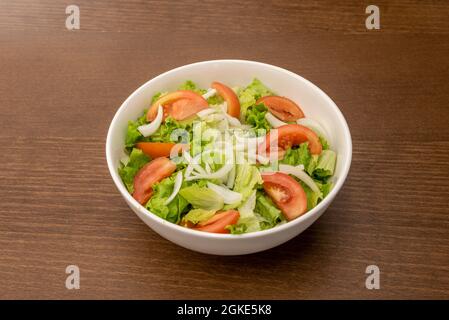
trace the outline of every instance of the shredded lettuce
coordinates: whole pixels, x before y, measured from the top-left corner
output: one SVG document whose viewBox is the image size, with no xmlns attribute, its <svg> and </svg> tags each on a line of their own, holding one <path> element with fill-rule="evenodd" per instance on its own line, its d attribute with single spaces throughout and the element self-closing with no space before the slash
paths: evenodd
<svg viewBox="0 0 449 320">
<path fill-rule="evenodd" d="M 131 148 L 138 142 L 142 141 L 144 139 L 143 135 L 136 129 L 140 126 L 146 124 L 146 112 L 145 110 L 144 114 L 135 121 L 128 121 L 127 134 L 126 132 L 125 143 L 125 147 L 130 148 Z"/>
<path fill-rule="evenodd" d="M 158 183 L 153 186 L 153 194 L 149 201 L 147 202 L 146 207 L 149 210 L 160 217 L 166 220 L 174 223 L 178 223 L 182 214 L 187 211 L 189 203 L 179 194 L 167 205 L 165 203 L 173 191 L 175 180 L 175 174 L 169 177 L 164 179 Z"/>
<path fill-rule="evenodd" d="M 154 94 L 151 101 L 151 104 L 153 104 L 162 96 L 166 94 L 166 92 L 158 92 Z"/>
<path fill-rule="evenodd" d="M 236 165 L 236 174 L 233 191 L 238 192 L 242 194 L 242 202 L 245 202 L 257 186 L 263 183 L 263 181 L 260 173 L 256 166 L 252 165 L 251 166 L 248 162 L 244 162 L 244 163 Z"/>
<path fill-rule="evenodd" d="M 334 151 L 330 150 L 323 150 L 319 157 L 316 165 L 313 172 L 313 177 L 320 180 L 325 180 L 331 176 L 333 175 L 336 163 L 336 154 Z"/>
<path fill-rule="evenodd" d="M 256 133 L 260 131 L 257 129 L 261 129 L 265 130 L 265 133 L 268 133 L 271 127 L 269 123 L 266 119 L 265 116 L 268 110 L 266 106 L 263 104 L 259 104 L 248 107 L 246 114 L 246 120 L 245 118 L 246 123 L 252 126 L 252 130 L 256 130 Z"/>
<path fill-rule="evenodd" d="M 186 90 L 193 91 L 201 95 L 207 92 L 206 91 L 205 89 L 198 88 L 198 86 L 193 81 L 189 80 L 186 81 L 178 87 L 178 90 Z"/>
<path fill-rule="evenodd" d="M 126 164 L 122 163 L 121 164 L 118 172 L 128 191 L 128 192 L 133 193 L 134 191 L 133 181 L 136 174 L 144 165 L 150 161 L 150 158 L 139 149 L 133 148 L 129 156 L 129 160 Z"/>
<path fill-rule="evenodd" d="M 321 198 L 321 193 L 312 191 L 306 184 L 301 181 L 298 183 L 300 183 L 302 187 L 306 194 L 307 200 L 307 209 L 308 211 L 315 207 Z"/>
<path fill-rule="evenodd" d="M 284 157 L 280 162 L 281 163 L 290 165 L 295 166 L 299 165 L 303 165 L 307 172 L 307 170 L 311 161 L 312 157 L 308 148 L 308 143 L 304 142 L 297 148 L 288 148 Z"/>
<path fill-rule="evenodd" d="M 170 117 L 167 117 L 156 132 L 147 139 L 148 141 L 153 142 L 180 142 L 182 137 L 178 137 L 178 141 L 173 141 L 171 136 L 173 132 L 177 129 L 181 129 L 185 130 L 189 133 L 190 137 L 184 137 L 189 142 L 193 131 L 191 129 L 192 125 L 191 122 L 181 122 L 177 121 Z"/>
<path fill-rule="evenodd" d="M 322 146 L 322 150 L 328 150 L 330 147 L 328 142 L 323 136 L 319 136 L 319 139 Z"/>
<path fill-rule="evenodd" d="M 205 94 L 208 91 L 205 89 L 198 88 L 197 84 L 190 80 L 188 80 L 178 87 L 179 90 L 188 90 L 193 91 L 201 95 Z M 224 102 L 224 99 L 219 95 L 217 94 L 207 99 L 209 105 L 216 105 L 220 104 Z"/>
<path fill-rule="evenodd" d="M 178 193 L 189 202 L 195 208 L 207 210 L 214 210 L 216 211 L 222 209 L 224 204 L 223 198 L 218 194 L 212 190 L 206 187 L 201 187 L 197 184 L 194 184 L 187 187 L 183 188 Z"/>
<path fill-rule="evenodd" d="M 216 94 L 217 95 L 211 96 L 211 97 L 207 99 L 208 104 L 211 105 L 218 105 L 223 103 L 224 101 L 224 100 L 220 95 Z"/>
<path fill-rule="evenodd" d="M 261 191 L 257 191 L 255 211 L 262 217 L 261 223 L 260 221 L 260 226 L 262 230 L 271 228 L 273 227 L 285 219 L 282 214 L 282 213 L 274 204 L 270 198 Z"/>
<path fill-rule="evenodd" d="M 241 112 L 241 118 L 246 120 L 246 115 L 247 109 L 251 106 L 255 105 L 257 100 L 263 96 L 272 95 L 273 93 L 259 80 L 255 78 L 248 86 L 244 88 L 239 90 L 237 94 L 240 102 Z"/>
<path fill-rule="evenodd" d="M 228 229 L 231 234 L 238 234 L 258 231 L 261 230 L 260 223 L 260 216 L 254 212 L 255 207 L 256 203 L 256 191 L 255 189 L 245 202 L 238 209 L 240 216 L 237 224 L 229 226 Z"/>
<path fill-rule="evenodd" d="M 323 183 L 320 182 L 315 180 L 316 185 L 317 185 L 320 190 L 320 192 L 313 192 L 306 184 L 301 181 L 300 182 L 300 183 L 304 190 L 306 194 L 307 198 L 307 209 L 308 211 L 312 209 L 321 201 L 327 196 L 330 191 L 332 187 L 332 183 L 331 182 Z"/>
<path fill-rule="evenodd" d="M 212 217 L 215 213 L 217 211 L 213 210 L 196 209 L 192 209 L 185 215 L 183 219 L 186 221 L 190 221 L 194 224 L 196 224 L 200 222 L 206 221 Z"/>
</svg>

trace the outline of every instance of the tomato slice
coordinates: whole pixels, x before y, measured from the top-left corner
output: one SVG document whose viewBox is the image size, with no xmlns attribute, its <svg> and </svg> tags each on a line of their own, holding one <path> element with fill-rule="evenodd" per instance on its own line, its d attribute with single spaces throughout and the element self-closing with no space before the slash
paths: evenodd
<svg viewBox="0 0 449 320">
<path fill-rule="evenodd" d="M 262 103 L 268 108 L 271 113 L 281 120 L 286 121 L 295 121 L 301 118 L 304 118 L 305 116 L 302 110 L 296 103 L 289 99 L 284 97 L 276 96 L 266 96 L 261 98 L 256 102 L 257 104 Z"/>
<path fill-rule="evenodd" d="M 269 153 L 270 149 L 270 145 L 276 144 L 276 137 L 275 133 L 277 132 L 277 147 L 285 150 L 292 146 L 295 146 L 307 141 L 309 142 L 308 146 L 311 154 L 320 154 L 322 151 L 322 146 L 318 136 L 315 132 L 308 128 L 304 126 L 297 124 L 288 124 L 271 130 L 266 136 L 265 141 L 258 146 L 258 152 L 262 154 Z"/>
<path fill-rule="evenodd" d="M 230 210 L 222 212 L 216 213 L 213 217 L 204 222 L 200 223 L 196 226 L 191 229 L 201 231 L 215 233 L 229 233 L 229 231 L 225 228 L 226 226 L 236 224 L 240 216 L 239 212 L 235 210 Z"/>
<path fill-rule="evenodd" d="M 200 111 L 208 107 L 207 101 L 200 95 L 192 91 L 184 90 L 180 90 L 164 95 L 155 102 L 153 104 L 150 108 L 147 113 L 147 121 L 153 121 L 157 114 L 158 106 L 161 105 L 164 107 L 164 115 L 170 115 L 176 120 L 182 120 L 186 119 Z"/>
<path fill-rule="evenodd" d="M 237 118 L 238 120 L 240 117 L 240 104 L 239 100 L 237 96 L 233 90 L 227 86 L 219 82 L 214 81 L 211 85 L 212 88 L 216 90 L 221 97 L 227 102 L 227 113 L 233 117 Z"/>
<path fill-rule="evenodd" d="M 279 172 L 273 173 L 268 172 L 262 173 L 263 183 L 263 187 L 265 191 L 282 212 L 286 218 L 286 219 L 290 221 L 304 214 L 307 210 L 307 197 L 305 192 L 301 185 L 292 177 L 284 173 Z"/>
<path fill-rule="evenodd" d="M 154 184 L 171 175 L 176 169 L 176 164 L 169 159 L 160 157 L 162 158 L 157 158 L 148 163 L 140 169 L 137 173 L 134 178 L 134 191 L 132 195 L 140 204 L 144 205 L 150 198 L 153 192 L 152 187 Z"/>
<path fill-rule="evenodd" d="M 142 150 L 146 154 L 152 158 L 165 157 L 170 157 L 172 151 L 178 154 L 183 150 L 187 150 L 190 146 L 187 144 L 178 144 L 167 142 L 168 143 L 156 142 L 140 142 L 136 144 L 137 148 Z"/>
</svg>

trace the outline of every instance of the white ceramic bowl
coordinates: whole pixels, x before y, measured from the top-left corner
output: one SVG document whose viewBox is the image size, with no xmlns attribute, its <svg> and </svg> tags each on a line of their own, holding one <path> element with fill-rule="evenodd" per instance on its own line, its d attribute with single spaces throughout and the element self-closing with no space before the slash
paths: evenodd
<svg viewBox="0 0 449 320">
<path fill-rule="evenodd" d="M 307 80 L 296 74 L 278 67 L 258 62 L 239 60 L 215 60 L 195 63 L 183 66 L 164 73 L 147 82 L 130 95 L 117 111 L 109 128 L 106 144 L 106 156 L 109 170 L 115 184 L 128 205 L 146 224 L 163 237 L 183 247 L 203 253 L 222 255 L 237 255 L 253 253 L 271 248 L 281 244 L 298 235 L 318 219 L 334 199 L 341 188 L 346 178 L 350 167 L 352 154 L 352 143 L 349 129 L 343 116 L 336 104 L 319 88 Z M 155 92 L 176 90 L 177 86 L 186 80 L 191 80 L 198 83 L 200 87 L 208 88 L 212 81 L 217 80 L 231 86 L 243 86 L 249 84 L 253 78 L 257 78 L 278 94 L 289 98 L 297 102 L 303 110 L 306 116 L 319 121 L 328 132 L 331 148 L 336 151 L 338 155 L 335 173 L 333 178 L 334 187 L 324 200 L 311 210 L 295 220 L 271 229 L 242 235 L 216 234 L 191 230 L 166 221 L 148 211 L 135 200 L 127 191 L 118 174 L 119 162 L 123 155 L 124 143 L 128 120 L 134 120 L 140 116 L 145 109 L 149 107 L 152 96 Z"/>
</svg>

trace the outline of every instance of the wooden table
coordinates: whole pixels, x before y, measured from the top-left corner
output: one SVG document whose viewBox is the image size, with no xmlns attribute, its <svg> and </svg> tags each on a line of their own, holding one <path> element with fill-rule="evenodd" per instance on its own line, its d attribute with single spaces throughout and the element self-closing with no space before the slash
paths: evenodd
<svg viewBox="0 0 449 320">
<path fill-rule="evenodd" d="M 142 298 L 146 299 L 195 298 L 296 299 L 345 298 L 449 298 L 449 3 L 445 1 L 373 1 L 380 8 L 381 30 L 365 29 L 365 1 L 349 1 L 337 5 L 330 1 L 208 1 L 199 5 L 194 1 L 74 1 L 80 8 L 81 30 L 67 31 L 65 7 L 72 1 L 30 1 L 0 1 L 0 297 L 10 299 Z M 354 146 L 352 167 L 347 182 L 324 216 L 300 236 L 272 250 L 247 256 L 221 257 L 190 252 L 165 240 L 151 230 L 128 208 L 110 178 L 105 159 L 105 137 L 111 118 L 124 99 L 141 84 L 164 71 L 192 62 L 220 58 L 248 59 L 270 63 L 292 70 L 320 86 L 340 107 L 350 126 Z M 67 290 L 65 268 L 72 263 L 80 267 L 81 290 Z M 367 290 L 365 268 L 373 264 L 380 267 L 380 290 Z"/>
</svg>

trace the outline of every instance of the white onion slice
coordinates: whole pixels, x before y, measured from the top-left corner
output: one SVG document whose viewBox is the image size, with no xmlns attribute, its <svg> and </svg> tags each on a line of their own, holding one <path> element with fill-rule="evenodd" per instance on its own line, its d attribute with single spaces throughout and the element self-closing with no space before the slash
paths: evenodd
<svg viewBox="0 0 449 320">
<path fill-rule="evenodd" d="M 206 109 L 199 111 L 197 114 L 198 117 L 203 118 L 211 114 L 216 112 L 216 110 L 212 108 L 206 108 Z"/>
<path fill-rule="evenodd" d="M 235 186 L 234 185 L 236 174 L 236 166 L 233 166 L 233 167 L 229 173 L 226 185 L 228 185 L 226 186 L 231 189 Z"/>
<path fill-rule="evenodd" d="M 215 96 L 216 92 L 217 93 L 216 89 L 209 88 L 206 93 L 202 95 L 203 98 L 207 100 L 208 99 L 213 96 Z"/>
<path fill-rule="evenodd" d="M 265 165 L 269 163 L 270 159 L 264 156 L 257 154 L 252 153 L 248 153 L 248 160 L 254 161 L 254 162 L 258 161 L 260 164 Z"/>
<path fill-rule="evenodd" d="M 291 174 L 295 176 L 301 180 L 315 192 L 320 192 L 319 188 L 318 187 L 310 176 L 300 167 L 291 166 L 291 165 L 280 164 L 279 167 L 279 171 L 289 174 Z"/>
<path fill-rule="evenodd" d="M 242 199 L 242 194 L 228 189 L 225 187 L 214 184 L 210 182 L 207 182 L 207 184 L 208 188 L 214 191 L 223 197 L 225 205 L 226 204 L 232 204 L 240 202 Z"/>
<path fill-rule="evenodd" d="M 171 195 L 169 197 L 165 202 L 165 205 L 167 205 L 175 198 L 179 191 L 181 187 L 183 180 L 183 176 L 181 170 L 177 175 L 175 179 L 175 181 L 173 191 Z"/>
<path fill-rule="evenodd" d="M 224 114 L 211 114 L 207 116 L 206 116 L 203 118 L 202 119 L 207 122 L 221 121 L 227 118 L 226 117 Z"/>
<path fill-rule="evenodd" d="M 326 130 L 315 120 L 308 118 L 301 118 L 296 121 L 296 122 L 301 125 L 305 126 L 314 131 L 319 135 L 328 140 L 328 136 Z"/>
<path fill-rule="evenodd" d="M 227 173 L 231 171 L 234 165 L 232 164 L 225 164 L 224 166 L 215 172 L 210 174 L 198 174 L 185 179 L 188 181 L 199 179 L 220 179 L 224 177 Z"/>
<path fill-rule="evenodd" d="M 233 117 L 226 113 L 227 114 L 225 114 L 228 121 L 231 126 L 236 127 L 241 127 L 241 123 L 240 122 L 237 118 Z"/>
<path fill-rule="evenodd" d="M 200 174 L 208 174 L 205 169 L 202 168 L 199 164 L 195 163 L 193 163 L 192 166 L 194 170 Z M 196 172 L 192 173 L 195 174 L 195 173 Z"/>
<path fill-rule="evenodd" d="M 159 105 L 157 115 L 155 119 L 150 123 L 145 125 L 140 126 L 137 128 L 140 133 L 145 137 L 147 137 L 155 133 L 159 128 L 162 122 L 163 116 L 163 109 L 161 105 Z"/>
<path fill-rule="evenodd" d="M 189 152 L 190 151 L 184 150 L 183 155 L 184 159 L 190 164 L 192 160 L 192 158 Z"/>
<path fill-rule="evenodd" d="M 268 111 L 265 115 L 266 120 L 269 122 L 272 127 L 277 128 L 281 126 L 286 125 L 286 123 L 280 120 L 273 115 L 269 112 Z"/>
<path fill-rule="evenodd" d="M 186 167 L 185 174 L 185 178 L 190 177 L 193 171 L 193 166 L 194 165 L 190 164 Z"/>
</svg>

